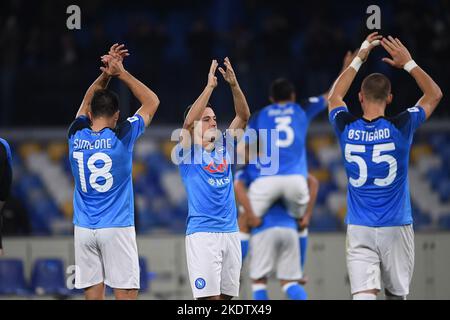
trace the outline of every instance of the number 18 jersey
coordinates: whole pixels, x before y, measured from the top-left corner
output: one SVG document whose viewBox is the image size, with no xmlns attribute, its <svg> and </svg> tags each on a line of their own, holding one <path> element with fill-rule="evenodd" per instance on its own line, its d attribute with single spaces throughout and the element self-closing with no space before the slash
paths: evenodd
<svg viewBox="0 0 450 320">
<path fill-rule="evenodd" d="M 347 209 L 346 223 L 372 227 L 383 227 L 407 225 L 413 223 L 412 218 L 408 178 L 408 167 L 410 150 L 415 130 L 425 121 L 426 116 L 422 107 L 417 106 L 406 111 L 391 119 L 380 117 L 370 121 L 352 116 L 345 107 L 336 108 L 330 112 L 329 119 L 338 138 L 344 159 L 346 173 L 348 178 Z"/>
<path fill-rule="evenodd" d="M 75 183 L 73 206 L 74 206 L 74 214 L 73 221 L 76 226 L 93 229 L 134 226 L 134 204 L 132 180 L 132 154 L 134 145 L 138 137 L 144 132 L 145 126 L 141 116 L 135 115 L 118 125 L 116 129 L 105 128 L 97 132 L 93 131 L 90 127 L 89 119 L 84 116 L 77 118 L 69 128 L 68 136 L 70 164 Z"/>
</svg>

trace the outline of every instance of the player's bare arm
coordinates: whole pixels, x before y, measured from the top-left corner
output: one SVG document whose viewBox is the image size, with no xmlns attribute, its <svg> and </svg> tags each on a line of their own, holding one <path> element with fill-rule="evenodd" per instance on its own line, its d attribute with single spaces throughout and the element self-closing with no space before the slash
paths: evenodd
<svg viewBox="0 0 450 320">
<path fill-rule="evenodd" d="M 186 148 L 190 146 L 192 139 L 192 132 L 195 122 L 200 120 L 204 111 L 207 106 L 212 93 L 217 86 L 217 78 L 215 75 L 218 65 L 217 60 L 212 60 L 208 75 L 207 85 L 206 86 L 200 95 L 193 104 L 188 113 L 185 119 L 182 132 L 180 136 L 180 143 L 183 148 Z M 191 136 L 187 137 L 185 135 L 191 135 Z"/>
<path fill-rule="evenodd" d="M 390 54 L 391 58 L 383 58 L 383 61 L 396 68 L 407 70 L 416 81 L 423 94 L 423 95 L 419 100 L 416 105 L 420 106 L 424 109 L 427 119 L 429 118 L 439 103 L 443 96 L 441 89 L 429 75 L 420 67 L 413 60 L 408 50 L 399 39 L 390 36 L 387 38 L 383 38 L 381 43 L 385 50 Z"/>
<path fill-rule="evenodd" d="M 240 87 L 235 73 L 230 61 L 227 56 L 224 60 L 225 70 L 220 66 L 219 70 L 225 80 L 230 86 L 232 92 L 234 104 L 236 115 L 229 127 L 230 133 L 234 136 L 238 136 L 243 134 L 243 130 L 246 126 L 250 117 L 250 110 L 247 102 L 245 96 Z M 235 130 L 240 129 L 242 130 Z"/>
<path fill-rule="evenodd" d="M 262 222 L 260 218 L 256 217 L 251 206 L 250 201 L 247 194 L 247 189 L 245 185 L 242 181 L 236 180 L 234 184 L 235 191 L 237 202 L 243 207 L 244 211 L 243 215 L 245 216 L 245 220 L 247 221 L 248 226 L 252 228 L 254 227 L 258 227 L 261 223 Z"/>
<path fill-rule="evenodd" d="M 342 74 L 350 65 L 353 60 L 356 56 L 358 52 L 357 50 L 353 52 L 351 51 L 347 51 L 344 57 L 342 67 L 338 75 Z M 331 86 L 330 89 L 324 93 L 322 95 L 327 102 L 328 104 L 328 99 L 330 91 L 331 91 Z"/>
<path fill-rule="evenodd" d="M 101 75 L 96 79 L 88 89 L 84 97 L 80 107 L 76 115 L 76 119 L 77 118 L 83 115 L 86 116 L 90 108 L 90 105 L 95 92 L 98 90 L 107 88 L 108 85 L 111 78 L 109 75 L 102 71 Z M 123 58 L 129 55 L 128 50 L 124 49 L 124 45 L 120 45 L 116 43 L 116 44 L 112 45 L 110 49 L 108 54 L 117 58 L 123 60 Z M 104 58 L 105 56 L 102 57 L 102 62 L 105 63 Z"/>
<path fill-rule="evenodd" d="M 369 35 L 363 43 L 357 55 L 343 73 L 342 72 L 335 82 L 330 92 L 328 99 L 329 103 L 328 108 L 330 112 L 337 107 L 346 106 L 344 99 L 348 91 L 356 76 L 357 72 L 362 64 L 366 61 L 372 49 L 379 45 L 382 38 L 382 36 L 377 34 L 379 32 L 374 32 Z"/>
<path fill-rule="evenodd" d="M 101 68 L 103 72 L 112 77 L 116 77 L 126 84 L 128 88 L 132 91 L 133 95 L 138 99 L 142 106 L 137 110 L 136 114 L 139 114 L 143 119 L 146 127 L 149 125 L 157 110 L 160 102 L 158 96 L 150 89 L 127 71 L 125 69 L 123 65 L 122 60 L 117 57 L 110 56 L 106 57 L 108 62 L 107 66 Z"/>
</svg>

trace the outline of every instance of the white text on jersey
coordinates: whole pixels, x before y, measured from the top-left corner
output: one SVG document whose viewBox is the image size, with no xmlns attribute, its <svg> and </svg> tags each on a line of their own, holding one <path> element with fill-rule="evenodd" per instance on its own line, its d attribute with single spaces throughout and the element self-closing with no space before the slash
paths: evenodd
<svg viewBox="0 0 450 320">
<path fill-rule="evenodd" d="M 371 142 L 390 138 L 391 137 L 391 133 L 389 128 L 383 128 L 385 129 L 380 129 L 372 131 L 357 130 L 351 129 L 348 132 L 348 139 L 350 140 L 366 142 Z"/>
<path fill-rule="evenodd" d="M 75 139 L 74 142 L 74 149 L 81 150 L 105 149 L 111 149 L 112 145 L 111 138 L 107 139 L 99 139 L 93 142 L 81 139 Z"/>
</svg>

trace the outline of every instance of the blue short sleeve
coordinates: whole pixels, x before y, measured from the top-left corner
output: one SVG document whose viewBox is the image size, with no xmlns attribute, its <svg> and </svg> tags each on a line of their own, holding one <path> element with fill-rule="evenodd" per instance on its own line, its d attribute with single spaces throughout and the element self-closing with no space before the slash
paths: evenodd
<svg viewBox="0 0 450 320">
<path fill-rule="evenodd" d="M 140 115 L 137 114 L 132 117 L 128 118 L 126 121 L 122 122 L 118 128 L 118 134 L 119 138 L 127 147 L 130 152 L 133 150 L 134 145 L 139 137 L 144 133 L 145 129 L 145 123 L 143 119 Z"/>
<path fill-rule="evenodd" d="M 344 131 L 346 125 L 353 121 L 354 120 L 354 116 L 349 113 L 347 108 L 345 106 L 341 106 L 332 110 L 329 114 L 329 121 L 333 128 L 335 132 L 338 136 Z"/>
<path fill-rule="evenodd" d="M 85 128 L 88 128 L 90 125 L 90 121 L 88 117 L 84 115 L 82 115 L 75 119 L 70 126 L 67 135 L 68 139 L 72 139 L 71 138 L 76 132 Z"/>
</svg>

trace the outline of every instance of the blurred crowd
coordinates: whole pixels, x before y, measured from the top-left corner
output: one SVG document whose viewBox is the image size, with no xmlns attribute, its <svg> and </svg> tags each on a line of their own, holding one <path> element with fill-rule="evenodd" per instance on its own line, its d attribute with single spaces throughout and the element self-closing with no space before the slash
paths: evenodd
<svg viewBox="0 0 450 320">
<path fill-rule="evenodd" d="M 368 5 L 377 4 L 381 7 L 382 33 L 396 35 L 407 45 L 417 63 L 432 75 L 445 93 L 450 84 L 450 36 L 450 2 L 446 0 L 352 1 L 214 0 L 208 1 L 154 0 L 145 2 L 112 0 L 66 1 L 41 0 L 37 1 L 3 0 L 0 5 L 0 123 L 2 127 L 25 126 L 67 126 L 75 114 L 84 92 L 99 72 L 100 56 L 115 42 L 125 42 L 132 54 L 126 62 L 126 68 L 157 92 L 162 103 L 154 122 L 164 124 L 179 125 L 185 107 L 193 101 L 203 88 L 211 58 L 223 59 L 226 55 L 230 57 L 253 112 L 267 104 L 268 86 L 274 78 L 282 76 L 290 78 L 295 84 L 300 97 L 316 95 L 328 90 L 339 71 L 346 50 L 357 48 L 367 33 L 366 22 Z M 376 51 L 362 74 L 375 71 L 386 73 L 393 80 L 394 103 L 389 112 L 394 114 L 417 101 L 419 94 L 412 79 L 406 74 L 392 69 L 380 61 L 387 54 L 381 49 Z M 220 120 L 229 120 L 233 113 L 230 92 L 222 82 L 212 100 Z M 72 3 L 81 7 L 81 30 L 70 31 L 66 28 L 67 8 Z M 123 114 L 127 115 L 137 108 L 137 103 L 119 83 L 113 81 L 112 86 L 120 94 Z M 356 88 L 352 89 L 349 100 L 357 114 Z M 434 117 L 450 116 L 450 108 L 440 107 Z M 447 97 L 441 104 L 447 104 Z"/>
</svg>

